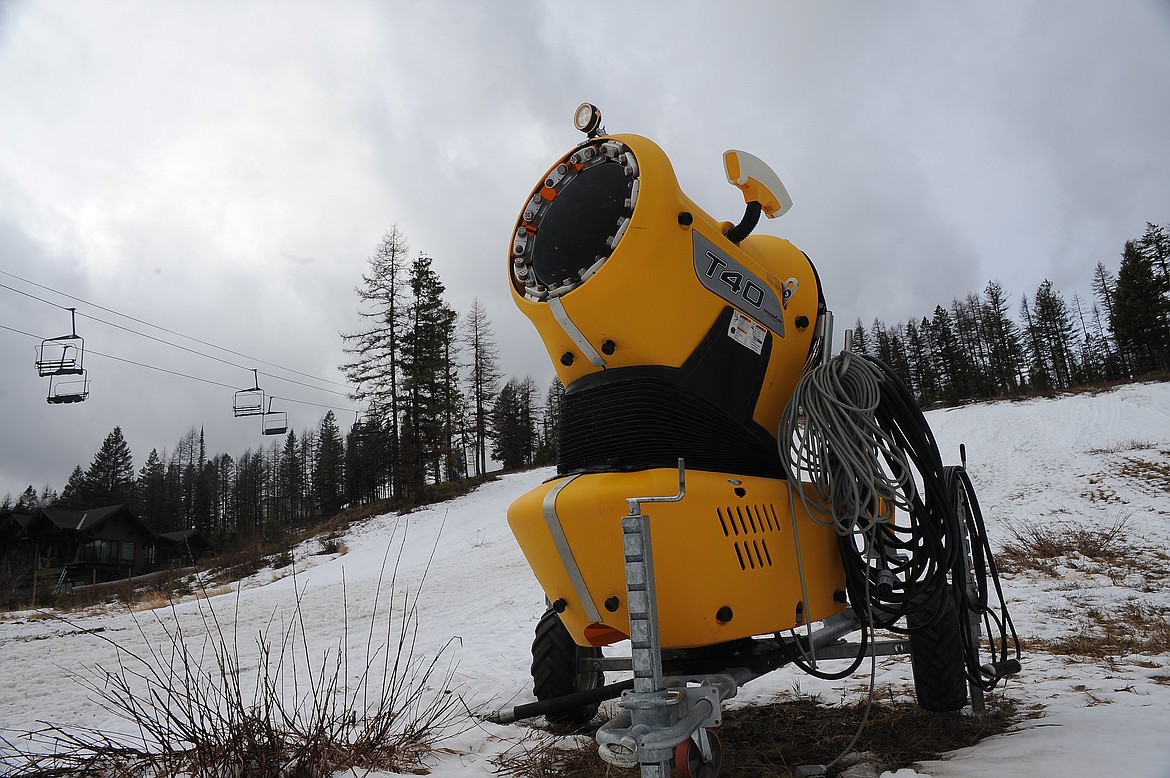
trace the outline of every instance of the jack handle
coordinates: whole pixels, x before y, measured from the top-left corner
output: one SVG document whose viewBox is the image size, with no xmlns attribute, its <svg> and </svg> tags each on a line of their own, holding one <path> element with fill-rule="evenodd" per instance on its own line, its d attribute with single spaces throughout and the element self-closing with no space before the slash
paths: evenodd
<svg viewBox="0 0 1170 778">
<path fill-rule="evenodd" d="M 685 497 L 685 463 L 684 458 L 677 459 L 678 465 L 678 480 L 679 488 L 677 494 L 670 496 L 654 496 L 627 498 L 627 503 L 629 507 L 629 516 L 636 516 L 641 514 L 640 504 L 644 502 L 679 502 Z"/>
</svg>

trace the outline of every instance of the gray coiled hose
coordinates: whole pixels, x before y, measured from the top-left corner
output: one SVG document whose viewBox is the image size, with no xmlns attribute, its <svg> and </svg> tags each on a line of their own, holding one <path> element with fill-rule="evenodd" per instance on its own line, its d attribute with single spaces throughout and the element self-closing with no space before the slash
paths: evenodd
<svg viewBox="0 0 1170 778">
<path fill-rule="evenodd" d="M 907 512 L 916 493 L 913 474 L 907 455 L 874 419 L 881 397 L 882 370 L 864 358 L 845 351 L 822 365 L 810 369 L 800 380 L 780 420 L 777 437 L 781 462 L 790 484 L 799 484 L 803 479 L 813 484 L 824 506 L 808 499 L 803 490 L 797 490 L 810 516 L 828 516 L 840 535 L 865 533 L 876 525 L 891 522 L 896 508 Z"/>
</svg>

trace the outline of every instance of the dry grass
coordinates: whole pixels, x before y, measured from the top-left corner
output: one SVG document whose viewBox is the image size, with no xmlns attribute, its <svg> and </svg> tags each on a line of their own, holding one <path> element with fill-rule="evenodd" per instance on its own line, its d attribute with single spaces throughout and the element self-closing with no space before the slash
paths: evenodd
<svg viewBox="0 0 1170 778">
<path fill-rule="evenodd" d="M 429 657 L 416 653 L 418 626 L 417 595 L 395 588 L 394 569 L 383 564 L 390 577 L 384 591 L 381 578 L 366 626 L 351 624 L 344 593 L 342 599 L 342 624 L 336 645 L 323 651 L 310 645 L 301 608 L 303 590 L 296 587 L 296 607 L 291 618 L 274 616 L 259 629 L 241 620 L 238 597 L 234 608 L 197 599 L 198 619 L 181 619 L 178 611 L 151 615 L 164 640 L 154 640 L 135 616 L 139 640 L 115 639 L 90 632 L 117 652 L 114 665 L 89 667 L 74 676 L 95 703 L 123 721 L 122 733 L 47 721 L 20 745 L 0 737 L 0 760 L 14 777 L 43 778 L 50 776 L 101 776 L 105 778 L 158 778 L 181 775 L 196 778 L 231 776 L 323 778 L 341 771 L 425 772 L 424 762 L 442 740 L 470 727 L 470 716 L 454 688 L 454 664 L 448 650 L 455 639 Z M 351 652 L 347 638 L 355 627 L 365 636 L 365 651 Z M 249 660 L 240 643 L 253 640 L 257 658 Z M 379 614 L 378 603 L 388 599 L 392 615 Z M 198 625 L 192 633 L 183 628 L 192 622 Z"/>
<path fill-rule="evenodd" d="M 1129 515 L 1115 519 L 1112 523 L 1102 527 L 1086 527 L 1068 523 L 1042 524 L 1025 520 L 1008 527 L 1011 538 L 995 556 L 1000 570 L 1007 573 L 1037 572 L 1052 578 L 1059 578 L 1069 570 L 1086 575 L 1104 575 L 1115 585 L 1135 584 L 1145 591 L 1153 591 L 1170 576 L 1170 568 L 1164 551 L 1134 542 L 1129 531 Z"/>
<path fill-rule="evenodd" d="M 1086 453 L 1097 455 L 1113 454 L 1128 451 L 1153 449 L 1158 445 L 1152 441 L 1146 440 L 1131 439 L 1124 441 L 1120 441 L 1103 447 L 1099 447 L 1088 449 Z"/>
<path fill-rule="evenodd" d="M 723 748 L 722 778 L 753 778 L 790 775 L 796 767 L 807 764 L 828 764 L 838 757 L 855 734 L 863 716 L 865 701 L 845 706 L 824 705 L 815 699 L 801 696 L 764 705 L 752 705 L 723 711 L 723 725 L 717 729 Z M 888 700 L 875 700 L 869 718 L 852 754 L 839 761 L 828 773 L 835 776 L 854 763 L 865 762 L 883 770 L 897 770 L 976 743 L 989 736 L 1000 733 L 1025 716 L 1012 701 L 998 697 L 983 716 L 931 713 L 892 697 Z M 561 738 L 540 731 L 502 755 L 495 763 L 504 774 L 529 778 L 560 776 L 575 778 L 596 778 L 638 775 L 638 769 L 621 769 L 604 763 L 598 756 L 596 745 L 590 737 Z"/>
<path fill-rule="evenodd" d="M 1111 609 L 1091 607 L 1068 613 L 1069 619 L 1077 625 L 1071 634 L 1053 639 L 1030 639 L 1027 648 L 1067 656 L 1078 661 L 1108 661 L 1134 654 L 1153 655 L 1170 653 L 1170 613 L 1145 601 L 1131 600 Z"/>
<path fill-rule="evenodd" d="M 1121 475 L 1140 481 L 1157 490 L 1170 492 L 1170 461 L 1153 461 L 1137 457 L 1126 457 L 1122 463 L 1120 470 Z M 1161 449 L 1157 452 L 1164 457 L 1170 458 L 1170 450 Z"/>
</svg>

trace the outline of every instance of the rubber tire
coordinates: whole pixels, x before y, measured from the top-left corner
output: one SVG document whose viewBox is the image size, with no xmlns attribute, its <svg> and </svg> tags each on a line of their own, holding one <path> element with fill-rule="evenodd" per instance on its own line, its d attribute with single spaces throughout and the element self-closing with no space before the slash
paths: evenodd
<svg viewBox="0 0 1170 778">
<path fill-rule="evenodd" d="M 689 737 L 677 746 L 675 752 L 675 769 L 679 778 L 715 778 L 721 769 L 722 759 L 722 748 L 720 738 L 715 730 L 708 728 L 707 733 L 710 737 L 712 757 L 710 762 L 702 763 L 701 752 L 698 745 Z"/>
<path fill-rule="evenodd" d="M 910 633 L 910 650 L 917 703 L 924 710 L 935 712 L 950 712 L 962 709 L 968 703 L 968 691 L 964 648 L 956 603 L 948 590 L 937 613 L 932 620 L 929 614 L 907 614 L 907 627 Z"/>
<path fill-rule="evenodd" d="M 578 672 L 578 660 L 584 658 L 599 658 L 603 655 L 600 648 L 577 646 L 554 609 L 549 608 L 538 622 L 532 647 L 532 663 L 531 668 L 534 696 L 541 702 L 577 692 L 590 690 L 604 685 L 604 672 L 598 671 L 583 674 Z M 547 723 L 554 729 L 563 732 L 579 731 L 589 724 L 599 710 L 599 703 L 591 703 L 576 709 L 546 716 Z"/>
</svg>

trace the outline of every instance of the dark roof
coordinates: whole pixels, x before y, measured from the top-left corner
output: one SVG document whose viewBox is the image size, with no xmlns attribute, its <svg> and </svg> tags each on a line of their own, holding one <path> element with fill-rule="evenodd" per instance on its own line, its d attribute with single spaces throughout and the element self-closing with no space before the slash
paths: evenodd
<svg viewBox="0 0 1170 778">
<path fill-rule="evenodd" d="M 77 509 L 53 507 L 48 507 L 41 509 L 41 515 L 57 527 L 64 530 L 79 531 L 91 530 L 102 523 L 111 516 L 121 511 L 129 511 L 123 504 L 89 509 Z"/>
<path fill-rule="evenodd" d="M 31 514 L 14 511 L 5 511 L 0 513 L 0 527 L 10 521 L 18 527 L 25 527 L 34 516 Z"/>
<path fill-rule="evenodd" d="M 162 537 L 177 543 L 194 540 L 198 542 L 207 543 L 209 542 L 205 535 L 195 528 L 165 533 L 160 533 Z"/>
</svg>

